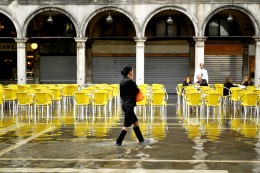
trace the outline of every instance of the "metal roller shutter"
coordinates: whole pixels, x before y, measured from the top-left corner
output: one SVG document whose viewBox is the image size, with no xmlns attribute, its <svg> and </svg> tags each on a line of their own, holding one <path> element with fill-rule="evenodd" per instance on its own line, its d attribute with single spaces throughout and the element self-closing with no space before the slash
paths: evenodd
<svg viewBox="0 0 260 173">
<path fill-rule="evenodd" d="M 159 83 L 164 84 L 168 93 L 176 93 L 175 89 L 178 83 L 182 83 L 185 76 L 187 76 L 189 71 L 189 57 L 146 57 L 145 60 L 145 70 L 144 77 L 145 83 L 151 84 L 155 83 Z"/>
<path fill-rule="evenodd" d="M 135 57 L 93 57 L 93 80 L 92 80 L 94 84 L 101 83 L 106 83 L 110 84 L 115 83 L 119 83 L 121 80 L 122 79 L 121 72 L 122 67 L 126 64 L 130 64 L 131 65 L 135 68 L 136 61 Z"/>
<path fill-rule="evenodd" d="M 205 64 L 205 69 L 207 69 L 209 77 L 209 82 L 210 84 L 219 83 L 224 83 L 226 77 L 231 77 L 233 83 L 241 83 L 242 79 L 242 71 L 243 61 L 242 57 L 238 56 L 205 56 L 204 62 Z"/>
<path fill-rule="evenodd" d="M 40 59 L 40 83 L 77 83 L 77 69 L 76 56 L 41 56 Z"/>
</svg>

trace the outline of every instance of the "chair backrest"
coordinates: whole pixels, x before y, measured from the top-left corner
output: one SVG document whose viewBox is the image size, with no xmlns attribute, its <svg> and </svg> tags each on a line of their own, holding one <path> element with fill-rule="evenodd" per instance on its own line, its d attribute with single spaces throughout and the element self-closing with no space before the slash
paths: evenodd
<svg viewBox="0 0 260 173">
<path fill-rule="evenodd" d="M 212 105 L 215 106 L 219 105 L 221 102 L 221 94 L 214 92 L 210 93 L 209 93 L 205 96 L 205 100 L 206 104 Z"/>
<path fill-rule="evenodd" d="M 77 90 L 78 90 L 78 86 L 73 84 L 69 85 L 67 85 L 62 88 L 62 92 L 63 96 L 68 97 L 72 97 Z"/>
<path fill-rule="evenodd" d="M 181 84 L 177 84 L 176 90 L 178 95 L 181 95 L 182 93 L 183 88 L 183 84 L 179 83 Z"/>
<path fill-rule="evenodd" d="M 97 105 L 106 105 L 108 102 L 108 92 L 105 90 L 99 90 L 95 92 L 93 96 L 93 103 Z"/>
<path fill-rule="evenodd" d="M 54 93 L 53 94 L 52 100 L 58 101 L 62 99 L 62 95 L 61 88 L 57 87 L 53 88 L 48 89 L 50 90 Z"/>
<path fill-rule="evenodd" d="M 79 105 L 88 105 L 90 102 L 90 97 L 87 93 L 81 92 L 75 92 L 74 95 L 74 99 L 76 104 Z"/>
<path fill-rule="evenodd" d="M 152 92 L 151 99 L 151 104 L 154 105 L 165 105 L 167 100 L 166 93 L 162 90 L 155 90 Z"/>
<path fill-rule="evenodd" d="M 187 97 L 186 101 L 187 100 L 189 105 L 196 106 L 201 105 L 201 101 L 202 103 L 201 98 L 201 94 L 198 92 L 192 92 L 188 94 L 187 94 L 186 98 Z"/>
<path fill-rule="evenodd" d="M 242 97 L 244 92 L 246 91 L 242 89 L 239 89 L 239 88 L 237 89 L 235 89 L 231 90 L 231 96 L 231 100 L 235 101 L 239 101 L 241 97 Z M 233 87 L 230 89 L 234 88 L 236 88 L 238 87 Z"/>
<path fill-rule="evenodd" d="M 244 97 L 241 97 L 242 104 L 244 105 L 244 104 L 248 106 L 256 106 L 258 98 L 259 97 L 258 94 L 252 93 L 246 93 L 242 96 Z"/>
<path fill-rule="evenodd" d="M 34 102 L 39 105 L 44 105 L 51 104 L 52 98 L 52 96 L 47 92 L 36 92 L 34 98 Z"/>
<path fill-rule="evenodd" d="M 17 90 L 12 88 L 4 88 L 4 93 L 5 91 L 4 96 L 4 100 L 16 100 L 17 98 Z"/>
<path fill-rule="evenodd" d="M 19 92 L 17 93 L 17 97 L 18 105 L 24 105 L 33 104 L 33 99 L 34 95 L 30 93 L 27 93 L 26 91 L 24 92 Z"/>
<path fill-rule="evenodd" d="M 223 96 L 224 88 L 224 84 L 214 84 L 214 87 L 217 92 Z"/>
</svg>

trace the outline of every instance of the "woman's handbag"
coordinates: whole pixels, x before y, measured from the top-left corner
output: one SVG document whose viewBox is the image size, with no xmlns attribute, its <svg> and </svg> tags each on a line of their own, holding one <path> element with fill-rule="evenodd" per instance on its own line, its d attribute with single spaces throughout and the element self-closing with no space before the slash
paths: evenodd
<svg viewBox="0 0 260 173">
<path fill-rule="evenodd" d="M 144 99 L 144 96 L 140 89 L 139 90 L 139 91 L 136 96 L 136 102 L 138 102 Z"/>
</svg>

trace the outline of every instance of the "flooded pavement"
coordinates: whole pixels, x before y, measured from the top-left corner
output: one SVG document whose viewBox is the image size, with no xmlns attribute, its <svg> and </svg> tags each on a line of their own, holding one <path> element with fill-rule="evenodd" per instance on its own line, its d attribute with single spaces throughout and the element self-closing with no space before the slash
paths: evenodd
<svg viewBox="0 0 260 173">
<path fill-rule="evenodd" d="M 103 115 L 96 115 L 94 119 L 90 113 L 87 117 L 76 116 L 74 117 L 72 108 L 65 111 L 53 111 L 52 116 L 48 117 L 45 114 L 37 116 L 37 120 L 25 114 L 21 115 L 14 115 L 7 113 L 1 118 L 0 125 L 0 172 L 157 172 L 161 171 L 166 172 L 202 172 L 256 173 L 260 172 L 260 148 L 259 131 L 260 123 L 255 115 L 244 116 L 238 112 L 233 114 L 232 107 L 227 107 L 219 113 L 218 111 L 212 112 L 208 117 L 205 115 L 196 115 L 195 109 L 191 111 L 189 116 L 182 115 L 182 105 L 177 105 L 177 95 L 169 95 L 167 110 L 167 115 L 161 115 L 159 110 L 155 110 L 152 119 L 149 113 L 146 115 L 139 114 L 140 127 L 143 134 L 148 141 L 144 144 L 139 144 L 132 130 L 128 132 L 122 146 L 115 146 L 115 141 L 121 129 L 123 117 L 121 115 L 120 111 L 106 117 Z"/>
</svg>

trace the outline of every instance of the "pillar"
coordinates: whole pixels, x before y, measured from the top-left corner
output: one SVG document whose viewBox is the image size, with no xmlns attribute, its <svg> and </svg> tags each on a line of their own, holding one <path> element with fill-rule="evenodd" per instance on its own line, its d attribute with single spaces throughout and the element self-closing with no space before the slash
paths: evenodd
<svg viewBox="0 0 260 173">
<path fill-rule="evenodd" d="M 144 48 L 144 44 L 146 40 L 146 38 L 135 38 L 136 44 L 136 83 L 137 85 L 145 83 L 144 82 L 144 53 L 145 55 Z"/>
<path fill-rule="evenodd" d="M 26 46 L 27 38 L 15 38 L 15 40 L 17 44 L 17 84 L 26 84 L 27 82 L 27 75 L 26 73 L 27 69 L 26 50 Z"/>
<path fill-rule="evenodd" d="M 85 48 L 86 38 L 75 38 L 75 40 L 77 44 L 77 84 L 81 85 L 79 86 L 84 86 L 85 84 Z"/>
<path fill-rule="evenodd" d="M 206 40 L 206 37 L 194 37 L 195 45 L 195 70 L 199 68 L 199 64 L 202 63 L 204 63 L 204 44 Z"/>
<path fill-rule="evenodd" d="M 256 46 L 255 61 L 255 86 L 258 86 L 260 83 L 260 37 L 257 37 L 255 38 L 256 42 Z"/>
</svg>

